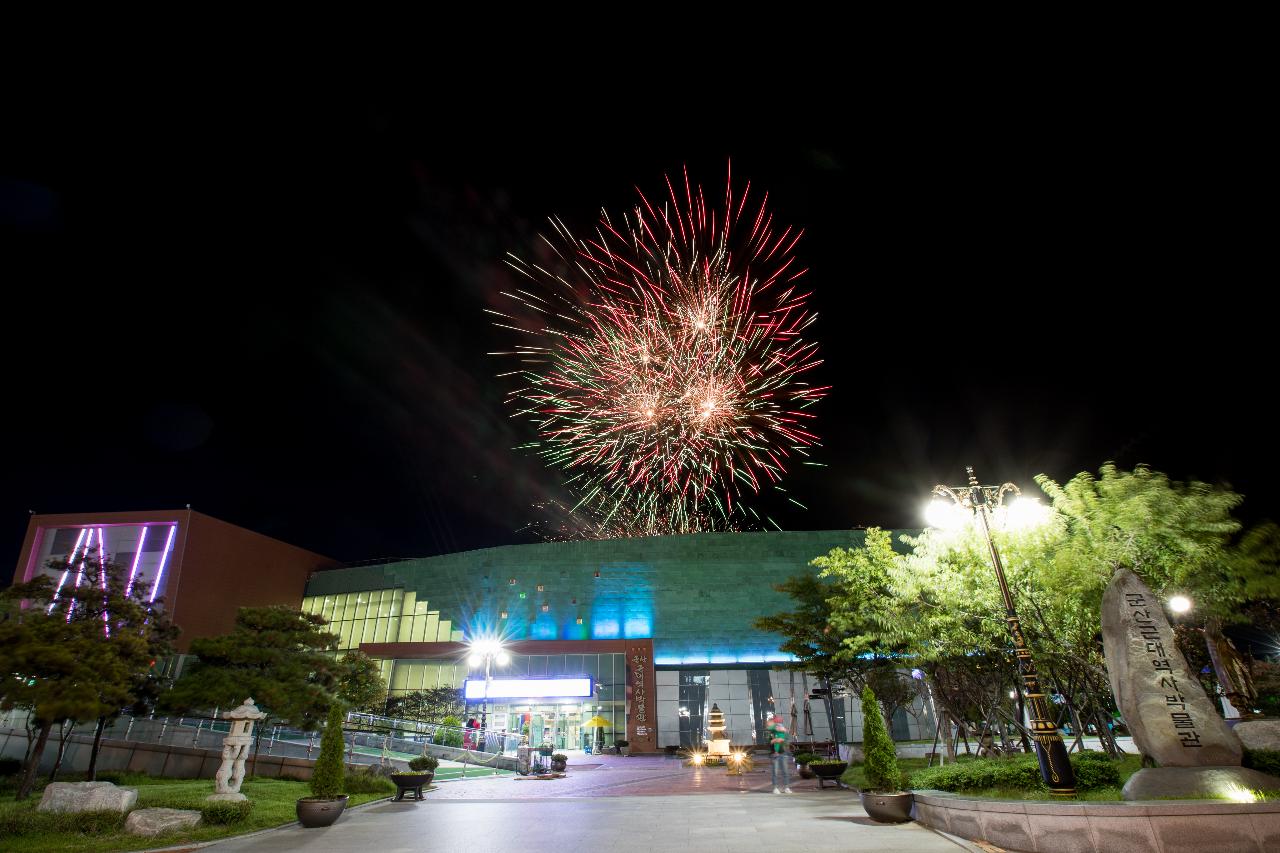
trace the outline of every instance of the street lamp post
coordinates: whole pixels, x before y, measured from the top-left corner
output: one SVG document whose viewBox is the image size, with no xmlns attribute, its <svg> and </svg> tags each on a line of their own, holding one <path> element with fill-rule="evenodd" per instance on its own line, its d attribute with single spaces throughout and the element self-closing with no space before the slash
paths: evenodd
<svg viewBox="0 0 1280 853">
<path fill-rule="evenodd" d="M 491 672 L 492 664 L 496 661 L 500 667 L 504 665 L 509 661 L 509 656 L 503 648 L 500 641 L 496 639 L 479 639 L 472 641 L 468 662 L 474 667 L 483 662 L 485 670 L 485 687 L 482 702 L 482 711 L 480 731 L 477 747 L 479 751 L 487 751 L 487 712 L 491 681 Z"/>
<path fill-rule="evenodd" d="M 1074 797 L 1076 793 L 1074 776 L 1061 735 L 1053 719 L 1015 609 L 1014 602 L 1006 580 L 1001 559 L 991 534 L 992 504 L 1001 507 L 1005 493 L 1019 494 L 1017 487 L 1011 483 L 995 486 L 980 485 L 972 467 L 966 467 L 969 483 L 963 486 L 935 486 L 934 495 L 952 498 L 956 505 L 976 514 L 991 558 L 1006 610 L 1006 622 L 1013 641 L 1015 655 L 1030 713 L 1032 733 L 1037 746 L 1037 753 L 1042 777 L 1051 794 L 1058 797 Z"/>
</svg>

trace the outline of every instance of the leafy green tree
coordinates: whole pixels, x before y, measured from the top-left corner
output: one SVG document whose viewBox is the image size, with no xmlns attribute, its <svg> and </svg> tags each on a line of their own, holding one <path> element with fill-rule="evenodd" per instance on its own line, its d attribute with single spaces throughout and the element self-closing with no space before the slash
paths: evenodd
<svg viewBox="0 0 1280 853">
<path fill-rule="evenodd" d="M 337 689 L 340 666 L 329 652 L 336 645 L 338 637 L 324 630 L 324 618 L 283 606 L 239 609 L 233 632 L 219 637 L 195 639 L 189 649 L 197 659 L 162 699 L 162 707 L 175 712 L 235 707 L 248 697 L 269 716 L 262 720 L 257 732 L 262 733 L 272 721 L 284 720 L 300 730 L 315 730 L 328 713 Z"/>
<path fill-rule="evenodd" d="M 400 719 L 431 722 L 436 722 L 447 716 L 457 716 L 463 713 L 465 705 L 460 688 L 446 687 L 439 687 L 415 691 L 390 697 L 387 703 L 386 715 Z"/>
<path fill-rule="evenodd" d="M 1223 625 L 1247 620 L 1252 605 L 1280 600 L 1280 529 L 1268 522 L 1246 530 L 1232 514 L 1244 498 L 1228 488 L 1192 481 L 1181 483 L 1142 465 L 1127 473 L 1108 462 L 1096 477 L 1084 471 L 1062 486 L 1043 475 L 1036 478 L 1063 524 L 1063 533 L 1044 565 L 1053 589 L 1072 596 L 1092 610 L 1115 571 L 1124 568 L 1134 571 L 1161 597 L 1184 594 L 1195 601 L 1194 617 L 1203 634 L 1218 681 L 1235 704 L 1247 713 L 1254 693 L 1245 667 L 1222 635 Z"/>
<path fill-rule="evenodd" d="M 90 773 L 95 767 L 104 723 L 127 707 L 145 699 L 154 661 L 170 652 L 177 632 L 158 605 L 147 602 L 144 588 L 128 586 L 126 569 L 90 548 L 69 570 L 70 579 L 59 592 L 45 576 L 13 587 L 0 594 L 9 604 L 24 602 L 0 626 L 0 672 L 6 673 L 0 706 L 27 708 L 37 723 L 39 733 L 18 790 L 18 799 L 28 797 L 53 725 L 97 720 L 98 726 L 90 761 Z M 59 562 L 50 566 L 59 571 L 69 568 Z"/>
<path fill-rule="evenodd" d="M 348 708 L 373 713 L 383 713 L 387 691 L 383 680 L 379 663 L 362 652 L 354 651 L 346 654 L 338 663 L 338 677 L 337 696 Z"/>
<path fill-rule="evenodd" d="M 343 760 L 343 724 L 345 716 L 345 710 L 340 702 L 333 702 L 330 707 L 322 735 L 319 753 L 310 783 L 310 789 L 314 798 L 333 799 L 342 796 L 345 774 L 345 768 Z"/>
<path fill-rule="evenodd" d="M 871 790 L 885 793 L 898 791 L 902 785 L 901 774 L 896 758 L 895 746 L 886 729 L 884 718 L 874 692 L 869 686 L 862 691 L 864 773 Z"/>
</svg>

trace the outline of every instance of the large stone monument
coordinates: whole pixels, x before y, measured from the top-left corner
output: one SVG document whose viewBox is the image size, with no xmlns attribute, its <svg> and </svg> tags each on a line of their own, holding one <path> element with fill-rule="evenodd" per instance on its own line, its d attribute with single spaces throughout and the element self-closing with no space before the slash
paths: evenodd
<svg viewBox="0 0 1280 853">
<path fill-rule="evenodd" d="M 1150 799 L 1160 797 L 1222 797 L 1233 785 L 1250 790 L 1280 788 L 1280 779 L 1240 766 L 1242 749 L 1240 741 L 1216 711 L 1179 650 L 1160 601 L 1132 571 L 1124 569 L 1116 573 L 1104 594 L 1102 605 L 1103 642 L 1111 688 L 1138 750 L 1159 766 L 1135 772 L 1123 789 L 1124 799 Z"/>
<path fill-rule="evenodd" d="M 245 774 L 245 763 L 252 740 L 252 731 L 254 722 L 267 716 L 257 709 L 252 698 L 248 698 L 241 706 L 223 713 L 223 717 L 231 721 L 231 727 L 224 739 L 221 764 L 215 776 L 215 793 L 206 798 L 212 801 L 242 801 L 247 799 L 239 790 Z"/>
</svg>

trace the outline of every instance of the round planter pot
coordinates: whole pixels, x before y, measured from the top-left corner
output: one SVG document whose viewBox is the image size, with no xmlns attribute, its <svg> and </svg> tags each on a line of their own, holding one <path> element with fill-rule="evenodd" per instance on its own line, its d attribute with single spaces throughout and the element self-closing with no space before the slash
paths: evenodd
<svg viewBox="0 0 1280 853">
<path fill-rule="evenodd" d="M 890 823 L 899 823 L 911 820 L 911 810 L 913 802 L 913 794 L 909 792 L 896 794 L 878 794 L 866 792 L 859 792 L 861 803 L 870 818 L 879 822 Z"/>
<path fill-rule="evenodd" d="M 415 799 L 423 799 L 421 789 L 429 785 L 434 777 L 434 771 L 418 774 L 393 774 L 389 777 L 395 784 L 397 788 L 396 801 L 403 800 L 406 794 L 415 791 Z"/>
<path fill-rule="evenodd" d="M 798 765 L 798 775 L 804 779 L 812 779 L 816 777 L 816 773 L 806 764 Z"/>
<path fill-rule="evenodd" d="M 338 819 L 345 809 L 348 799 L 347 794 L 333 799 L 320 799 L 304 798 L 297 800 L 296 807 L 297 818 L 302 825 L 307 828 L 316 828 L 330 826 Z"/>
</svg>

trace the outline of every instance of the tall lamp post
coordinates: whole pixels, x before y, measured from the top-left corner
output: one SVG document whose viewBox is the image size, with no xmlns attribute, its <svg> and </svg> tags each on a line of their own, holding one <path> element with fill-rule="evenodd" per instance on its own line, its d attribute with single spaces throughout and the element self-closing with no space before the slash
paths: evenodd
<svg viewBox="0 0 1280 853">
<path fill-rule="evenodd" d="M 471 641 L 468 662 L 473 667 L 477 667 L 483 662 L 485 674 L 485 686 L 482 704 L 482 715 L 478 747 L 479 751 L 487 751 L 487 712 L 491 681 L 491 668 L 495 661 L 500 666 L 505 666 L 511 659 L 498 639 L 482 638 Z"/>
<path fill-rule="evenodd" d="M 1003 508 L 1003 500 L 1006 493 L 1021 494 L 1013 483 L 991 486 L 979 484 L 972 467 L 967 467 L 968 484 L 961 486 L 936 486 L 932 493 L 939 498 L 951 498 L 953 505 L 937 500 L 930 508 L 930 521 L 938 520 L 948 527 L 947 520 L 958 521 L 958 513 L 976 515 L 986 542 L 1006 609 L 1006 620 L 1014 646 L 1014 651 L 1028 704 L 1033 737 L 1037 745 L 1037 753 L 1042 777 L 1051 794 L 1058 797 L 1074 797 L 1076 793 L 1074 776 L 1063 740 L 1053 719 L 1029 649 L 1025 640 L 1005 576 L 1001 559 L 991 534 L 991 523 L 994 511 Z"/>
</svg>

